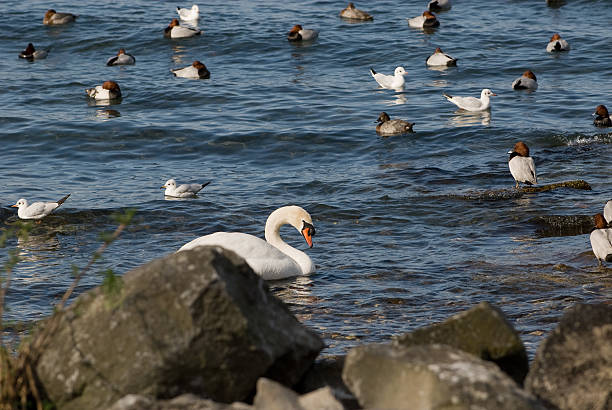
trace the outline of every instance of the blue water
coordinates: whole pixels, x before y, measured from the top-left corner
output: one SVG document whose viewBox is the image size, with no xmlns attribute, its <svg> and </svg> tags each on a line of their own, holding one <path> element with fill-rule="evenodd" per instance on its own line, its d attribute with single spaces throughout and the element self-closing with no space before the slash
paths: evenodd
<svg viewBox="0 0 612 410">
<path fill-rule="evenodd" d="M 442 26 L 431 35 L 409 28 L 405 19 L 422 13 L 427 1 L 356 3 L 374 16 L 374 22 L 350 23 L 336 16 L 345 3 L 326 1 L 276 2 L 211 2 L 200 4 L 202 37 L 177 40 L 164 39 L 163 30 L 175 15 L 176 1 L 54 2 L 56 11 L 80 14 L 76 23 L 57 28 L 41 25 L 49 2 L 4 0 L 0 15 L 12 24 L 0 24 L 0 92 L 4 101 L 0 115 L 2 149 L 0 198 L 5 209 L 22 197 L 32 200 L 57 200 L 67 193 L 73 194 L 57 212 L 35 227 L 28 239 L 12 239 L 0 255 L 16 247 L 22 259 L 14 271 L 5 319 L 29 323 L 47 316 L 71 282 L 73 265 L 83 267 L 100 243 L 99 233 L 114 230 L 113 213 L 130 206 L 139 209 L 133 225 L 109 248 L 93 273 L 80 283 L 78 294 L 100 283 L 106 267 L 121 274 L 148 261 L 169 254 L 193 238 L 220 230 L 237 230 L 261 236 L 267 215 L 280 205 L 297 204 L 311 212 L 317 232 L 314 248 L 307 251 L 317 265 L 316 274 L 269 284 L 302 322 L 319 332 L 328 344 L 325 354 L 342 353 L 357 343 L 385 341 L 388 337 L 437 321 L 486 299 L 502 308 L 520 333 L 531 355 L 567 307 L 579 302 L 609 302 L 612 298 L 612 268 L 598 269 L 587 235 L 544 237 L 530 220 L 535 216 L 601 213 L 605 201 L 612 198 L 612 137 L 609 130 L 594 128 L 591 115 L 598 103 L 612 107 L 612 57 L 609 46 L 612 1 L 571 1 L 559 8 L 547 7 L 545 1 L 491 0 L 486 3 L 455 0 L 452 10 L 438 15 Z M 495 201 L 467 199 L 487 190 L 513 189 L 514 183 L 507 166 L 507 153 L 519 139 L 527 143 L 535 160 L 540 184 L 584 178 L 593 191 L 560 190 Z M 482 87 L 496 92 L 490 113 L 460 113 L 441 94 L 478 96 Z M 180 182 L 212 182 L 196 200 L 165 201 L 160 185 L 173 176 Z M 414 134 L 383 139 L 376 135 L 374 122 L 381 111 L 416 123 Z M 119 82 L 124 96 L 118 105 L 97 105 L 88 100 L 83 90 L 111 79 Z M 404 93 L 378 89 L 368 69 L 390 74 L 400 64 L 409 72 Z M 211 80 L 175 79 L 168 70 L 187 66 L 197 58 L 211 70 Z M 320 30 L 319 39 L 309 45 L 288 44 L 284 35 L 295 24 Z M 426 68 L 424 62 L 437 46 L 458 59 L 458 67 L 440 71 Z M 509 85 L 528 68 L 539 78 L 537 92 L 514 92 Z M 47 59 L 28 63 L 16 57 L 30 41 L 38 48 L 52 47 Z M 550 56 L 544 48 L 555 31 L 572 45 L 571 52 Z M 104 63 L 122 47 L 137 58 L 135 66 L 107 67 Z M 290 244 L 306 250 L 304 240 L 290 227 L 281 231 Z M 2 229 L 17 220 L 14 216 L 2 222 Z"/>
</svg>

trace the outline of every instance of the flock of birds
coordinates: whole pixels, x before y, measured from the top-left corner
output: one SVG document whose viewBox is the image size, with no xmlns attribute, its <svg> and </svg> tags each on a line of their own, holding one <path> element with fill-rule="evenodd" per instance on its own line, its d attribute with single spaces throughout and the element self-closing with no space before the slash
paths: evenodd
<svg viewBox="0 0 612 410">
<path fill-rule="evenodd" d="M 252 235 L 234 232 L 218 232 L 200 237 L 182 246 L 179 251 L 206 245 L 216 245 L 232 250 L 242 256 L 258 275 L 266 279 L 278 279 L 315 272 L 315 265 L 307 254 L 285 243 L 278 234 L 282 225 L 289 224 L 297 229 L 311 248 L 315 229 L 310 214 L 299 206 L 285 206 L 271 213 L 265 224 L 265 241 Z M 593 251 L 601 266 L 602 261 L 612 262 L 612 199 L 606 203 L 603 212 L 594 216 L 595 227 L 590 236 Z M 534 159 L 530 156 L 528 146 L 520 140 L 509 153 L 509 169 L 519 189 L 519 183 L 538 184 Z M 68 194 L 56 202 L 35 202 L 30 204 L 23 197 L 12 207 L 18 208 L 18 218 L 40 220 L 51 213 L 66 201 Z M 410 27 L 426 30 L 438 27 L 440 23 L 434 13 L 451 9 L 451 0 L 431 0 L 426 11 L 422 15 L 407 19 Z M 489 110 L 491 106 L 490 97 L 497 96 L 491 89 L 483 89 L 480 97 L 443 95 L 447 100 L 463 110 L 475 112 Z M 392 119 L 383 111 L 377 119 L 376 132 L 383 137 L 413 132 L 414 123 L 397 119 Z M 182 198 L 193 197 L 209 183 L 199 184 L 195 183 L 178 185 L 174 179 L 170 179 L 161 187 L 166 197 Z M 381 88 L 401 91 L 404 87 L 406 71 L 403 67 L 397 67 L 392 75 L 386 75 L 370 69 L 371 75 Z M 113 100 L 121 97 L 121 89 L 115 81 L 106 81 L 102 84 L 85 90 L 88 96 L 97 100 Z M 200 79 L 210 78 L 210 73 L 204 64 L 195 60 L 190 66 L 170 71 L 177 77 Z M 182 26 L 175 17 L 164 31 L 164 36 L 170 38 L 185 38 L 200 35 L 201 31 L 195 28 Z M 317 30 L 304 28 L 296 24 L 286 35 L 289 42 L 304 42 L 316 40 L 319 34 Z M 70 13 L 58 13 L 50 8 L 43 17 L 43 24 L 50 25 L 68 24 L 75 21 L 78 16 Z M 435 52 L 425 61 L 428 66 L 455 66 L 458 60 L 436 48 Z M 513 89 L 536 90 L 538 86 L 535 74 L 528 70 L 511 84 Z M 372 16 L 350 4 L 340 12 L 341 18 L 364 21 L 373 20 Z M 594 113 L 594 125 L 601 127 L 612 127 L 612 118 L 604 105 L 598 105 Z M 553 53 L 571 50 L 569 43 L 555 32 L 546 47 L 546 51 Z M 121 48 L 116 55 L 108 59 L 107 66 L 135 64 L 136 58 Z M 29 60 L 44 59 L 49 50 L 37 50 L 31 42 L 19 56 Z M 196 21 L 199 17 L 199 9 L 196 4 L 189 9 L 177 7 L 179 18 L 184 21 Z"/>
</svg>

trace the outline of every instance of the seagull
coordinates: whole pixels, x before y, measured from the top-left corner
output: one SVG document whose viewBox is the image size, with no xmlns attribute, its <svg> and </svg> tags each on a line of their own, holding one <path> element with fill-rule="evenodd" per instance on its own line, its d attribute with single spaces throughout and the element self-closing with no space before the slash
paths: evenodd
<svg viewBox="0 0 612 410">
<path fill-rule="evenodd" d="M 181 198 L 188 197 L 193 197 L 201 190 L 206 186 L 212 182 L 210 181 L 203 184 L 191 183 L 193 184 L 182 184 L 177 186 L 175 179 L 169 179 L 160 189 L 165 189 L 165 196 Z"/>
<path fill-rule="evenodd" d="M 480 99 L 473 97 L 467 97 L 451 96 L 445 93 L 442 95 L 449 101 L 454 104 L 458 107 L 465 110 L 470 111 L 484 111 L 490 108 L 490 96 L 494 96 L 498 95 L 494 93 L 489 89 L 483 89 L 481 93 Z"/>
<path fill-rule="evenodd" d="M 108 59 L 106 64 L 107 66 L 120 65 L 130 65 L 135 64 L 135 58 L 130 54 L 126 53 L 124 48 L 120 48 L 117 54 L 117 55 Z"/>
<path fill-rule="evenodd" d="M 402 90 L 405 82 L 404 77 L 407 73 L 405 72 L 404 68 L 400 66 L 395 69 L 393 76 L 380 73 L 378 73 L 372 68 L 370 68 L 370 72 L 372 76 L 381 87 L 387 89 Z"/>
<path fill-rule="evenodd" d="M 118 84 L 113 81 L 106 81 L 100 86 L 96 86 L 95 88 L 85 89 L 86 93 L 88 96 L 97 100 L 107 100 L 116 99 L 121 97 L 121 91 Z"/>
<path fill-rule="evenodd" d="M 18 208 L 18 217 L 22 219 L 41 219 L 51 213 L 62 204 L 63 204 L 70 195 L 70 193 L 65 196 L 56 202 L 35 202 L 29 205 L 27 200 L 23 198 L 19 199 L 16 204 L 11 206 Z"/>
<path fill-rule="evenodd" d="M 177 77 L 189 78 L 198 79 L 206 79 L 210 78 L 210 73 L 204 64 L 196 60 L 190 66 L 179 69 L 171 69 L 170 71 Z"/>
<path fill-rule="evenodd" d="M 525 143 L 519 140 L 515 145 L 512 151 L 507 152 L 510 154 L 509 161 L 509 168 L 512 175 L 516 182 L 516 188 L 519 188 L 519 183 L 522 182 L 529 185 L 537 184 L 537 179 L 535 165 L 533 158 L 529 156 L 529 149 Z"/>
<path fill-rule="evenodd" d="M 199 7 L 195 4 L 193 5 L 192 5 L 191 9 L 189 9 L 178 7 L 176 9 L 180 19 L 183 20 L 197 20 L 199 17 Z"/>
</svg>

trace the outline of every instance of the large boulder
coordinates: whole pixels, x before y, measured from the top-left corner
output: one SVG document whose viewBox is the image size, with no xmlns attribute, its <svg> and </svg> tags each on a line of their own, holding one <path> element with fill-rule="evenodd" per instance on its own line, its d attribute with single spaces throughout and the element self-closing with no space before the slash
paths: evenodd
<svg viewBox="0 0 612 410">
<path fill-rule="evenodd" d="M 254 392 L 257 379 L 262 376 L 291 385 L 295 384 L 311 365 L 323 345 L 319 337 L 299 323 L 282 302 L 270 293 L 265 282 L 236 254 L 215 247 L 203 247 L 178 253 L 154 261 L 125 274 L 120 295 L 110 299 L 99 287 L 80 296 L 69 309 L 59 314 L 59 327 L 42 354 L 36 369 L 43 387 L 50 399 L 61 409 L 104 409 L 128 393 L 163 398 L 171 398 L 184 393 L 190 393 L 224 403 L 248 399 Z"/>
<path fill-rule="evenodd" d="M 343 410 L 344 408 L 340 402 L 336 400 L 330 388 L 324 387 L 300 396 L 296 393 L 280 384 L 265 378 L 261 378 L 257 383 L 257 393 L 254 399 L 254 406 L 255 410 Z"/>
<path fill-rule="evenodd" d="M 118 401 L 107 410 L 254 410 L 252 406 L 239 402 L 228 404 L 217 403 L 208 399 L 203 399 L 192 394 L 184 394 L 168 400 L 157 400 L 148 396 L 129 394 Z"/>
<path fill-rule="evenodd" d="M 441 410 L 469 410 L 484 409 L 507 410 L 542 410 L 541 405 L 495 365 L 463 351 L 444 345 L 433 344 L 407 347 L 387 345 L 366 345 L 351 349 L 347 356 L 343 374 L 343 379 L 365 409 L 378 409 L 411 410 L 418 409 Z"/>
<path fill-rule="evenodd" d="M 358 409 L 359 405 L 355 397 L 350 391 L 342 379 L 342 373 L 346 356 L 329 356 L 317 359 L 313 365 L 304 375 L 302 379 L 298 384 L 293 387 L 295 391 L 301 394 L 311 392 L 326 387 L 332 391 L 336 399 L 342 403 L 345 409 Z"/>
<path fill-rule="evenodd" d="M 394 338 L 394 345 L 408 346 L 439 343 L 449 345 L 475 355 L 482 359 L 494 362 L 520 385 L 522 385 L 529 368 L 527 354 L 519 335 L 505 317 L 502 311 L 486 302 L 482 302 L 472 308 L 455 315 L 443 322 L 430 325 Z"/>
<path fill-rule="evenodd" d="M 612 410 L 612 306 L 601 304 L 595 305 L 577 304 L 564 314 L 559 324 L 547 338 L 540 345 L 525 383 L 525 388 L 541 399 L 562 410 Z"/>
</svg>

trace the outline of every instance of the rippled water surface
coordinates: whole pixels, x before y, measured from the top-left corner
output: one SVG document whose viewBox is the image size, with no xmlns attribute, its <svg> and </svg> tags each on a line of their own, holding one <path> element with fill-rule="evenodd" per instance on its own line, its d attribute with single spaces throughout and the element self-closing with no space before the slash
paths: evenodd
<svg viewBox="0 0 612 410">
<path fill-rule="evenodd" d="M 22 260 L 15 268 L 6 318 L 27 323 L 45 317 L 72 280 L 72 265 L 83 266 L 99 244 L 99 232 L 114 230 L 113 213 L 129 206 L 139 209 L 133 225 L 107 251 L 95 270 L 111 268 L 119 274 L 175 250 L 194 237 L 220 230 L 237 230 L 261 236 L 267 215 L 280 205 L 297 204 L 311 212 L 317 232 L 314 248 L 307 251 L 317 265 L 316 274 L 269 284 L 303 322 L 318 331 L 328 344 L 325 354 L 337 354 L 358 343 L 378 341 L 447 317 L 486 299 L 502 308 L 521 334 L 531 355 L 565 309 L 579 302 L 611 302 L 612 268 L 598 268 L 587 235 L 545 236 L 531 220 L 536 216 L 595 214 L 612 195 L 612 138 L 607 130 L 593 127 L 591 114 L 599 103 L 612 106 L 612 58 L 609 48 L 612 1 L 568 1 L 559 8 L 547 7 L 545 1 L 490 0 L 484 8 L 481 2 L 456 0 L 451 11 L 438 15 L 442 26 L 431 34 L 409 28 L 405 19 L 422 13 L 427 1 L 356 3 L 375 17 L 374 22 L 350 23 L 336 16 L 345 3 L 326 1 L 278 2 L 269 1 L 201 3 L 200 38 L 165 40 L 163 30 L 175 15 L 175 1 L 54 2 L 54 9 L 80 14 L 76 23 L 60 27 L 44 27 L 41 20 L 50 2 L 4 0 L 1 16 L 12 24 L 0 25 L 0 91 L 4 102 L 0 112 L 2 213 L 19 199 L 54 200 L 72 194 L 58 212 L 37 225 L 29 237 L 10 240 L 7 248 L 17 247 Z M 514 183 L 507 166 L 507 152 L 520 139 L 530 146 L 542 184 L 583 178 L 592 185 L 592 192 L 566 189 L 494 200 L 479 195 L 488 190 L 513 189 Z M 462 114 L 441 93 L 478 96 L 483 87 L 497 92 L 490 113 Z M 197 199 L 168 202 L 159 188 L 171 176 L 182 182 L 213 181 Z M 374 122 L 381 111 L 416 123 L 414 134 L 383 139 L 376 135 Z M 97 105 L 88 100 L 83 91 L 110 78 L 120 83 L 124 97 L 117 105 Z M 400 64 L 409 72 L 404 92 L 377 89 L 368 68 L 389 74 Z M 185 66 L 198 58 L 211 70 L 211 80 L 175 79 L 168 70 Z M 301 45 L 289 44 L 284 36 L 294 23 L 321 30 L 318 41 Z M 459 59 L 458 67 L 445 70 L 427 69 L 424 62 L 437 46 Z M 512 91 L 510 83 L 528 68 L 538 76 L 539 89 L 532 93 Z M 544 51 L 547 41 L 557 31 L 573 46 L 571 52 L 553 56 Z M 38 48 L 51 48 L 47 59 L 29 63 L 16 57 L 30 41 Z M 104 63 L 122 47 L 137 58 L 135 66 L 107 67 Z M 305 243 L 291 227 L 281 233 L 293 245 L 305 250 Z M 100 283 L 102 275 L 94 274 L 82 281 L 79 293 Z M 12 216 L 2 222 L 4 228 L 17 220 Z"/>
</svg>

